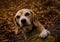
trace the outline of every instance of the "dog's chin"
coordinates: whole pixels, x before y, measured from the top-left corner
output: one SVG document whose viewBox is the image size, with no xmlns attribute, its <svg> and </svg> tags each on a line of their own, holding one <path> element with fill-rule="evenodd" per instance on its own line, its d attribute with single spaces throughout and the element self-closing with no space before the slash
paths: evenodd
<svg viewBox="0 0 60 42">
<path fill-rule="evenodd" d="M 27 32 L 31 31 L 33 26 L 30 24 L 24 24 L 26 25 L 22 25 L 22 27 L 23 31 L 27 33 Z"/>
</svg>

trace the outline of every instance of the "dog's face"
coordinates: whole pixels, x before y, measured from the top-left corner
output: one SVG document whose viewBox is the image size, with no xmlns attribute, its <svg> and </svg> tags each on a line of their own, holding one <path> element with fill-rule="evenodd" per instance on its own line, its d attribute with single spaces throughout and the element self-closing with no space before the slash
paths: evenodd
<svg viewBox="0 0 60 42">
<path fill-rule="evenodd" d="M 19 10 L 16 14 L 15 17 L 15 21 L 19 26 L 25 28 L 23 29 L 27 31 L 28 29 L 28 31 L 32 29 L 33 18 L 33 14 L 31 10 L 27 9 L 21 9 L 23 10 Z"/>
<path fill-rule="evenodd" d="M 26 9 L 21 9 L 23 10 L 19 10 L 16 14 L 15 17 L 17 22 L 20 26 L 20 27 L 24 26 L 31 25 L 32 21 L 32 14 L 30 10 Z"/>
</svg>

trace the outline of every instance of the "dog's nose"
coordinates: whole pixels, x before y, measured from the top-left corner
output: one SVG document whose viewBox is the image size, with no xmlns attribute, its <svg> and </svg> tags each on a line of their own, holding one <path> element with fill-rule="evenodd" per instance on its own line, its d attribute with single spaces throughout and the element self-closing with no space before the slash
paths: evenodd
<svg viewBox="0 0 60 42">
<path fill-rule="evenodd" d="M 27 23 L 26 22 L 26 19 L 22 19 L 21 22 L 23 24 Z"/>
</svg>

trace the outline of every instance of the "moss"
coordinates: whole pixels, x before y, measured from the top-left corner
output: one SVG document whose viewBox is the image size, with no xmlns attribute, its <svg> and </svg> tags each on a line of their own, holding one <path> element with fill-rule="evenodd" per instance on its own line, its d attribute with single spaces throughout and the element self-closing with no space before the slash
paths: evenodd
<svg viewBox="0 0 60 42">
<path fill-rule="evenodd" d="M 47 38 L 43 39 L 34 37 L 34 38 L 29 40 L 28 42 L 55 42 L 55 38 L 53 36 L 49 35 Z"/>
</svg>

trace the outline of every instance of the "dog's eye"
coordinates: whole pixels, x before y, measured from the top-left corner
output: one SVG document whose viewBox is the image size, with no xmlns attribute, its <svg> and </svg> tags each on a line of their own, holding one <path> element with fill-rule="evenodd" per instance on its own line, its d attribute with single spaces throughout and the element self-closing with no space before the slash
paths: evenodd
<svg viewBox="0 0 60 42">
<path fill-rule="evenodd" d="M 20 16 L 16 16 L 17 19 L 21 17 Z"/>
<path fill-rule="evenodd" d="M 30 13 L 26 13 L 25 16 L 28 16 L 29 14 Z"/>
</svg>

